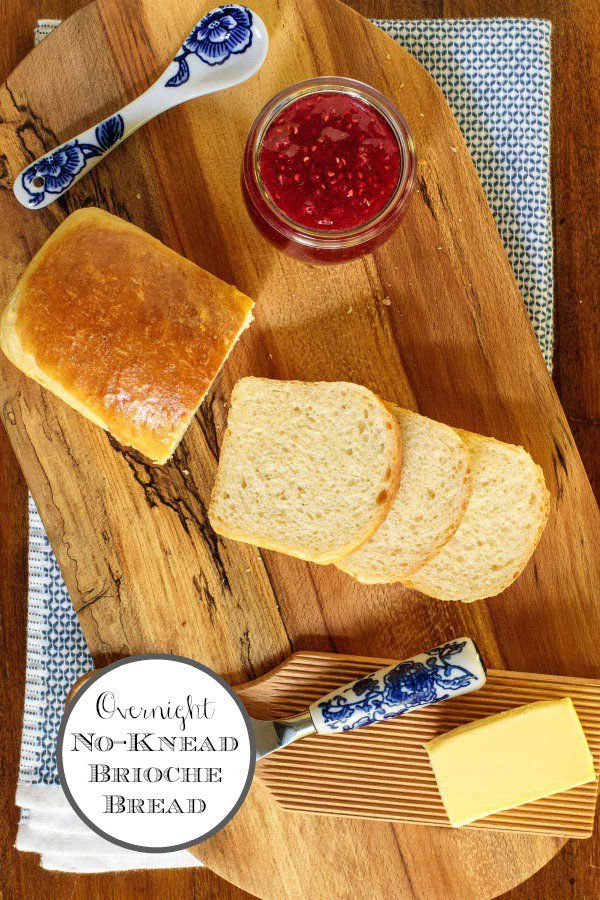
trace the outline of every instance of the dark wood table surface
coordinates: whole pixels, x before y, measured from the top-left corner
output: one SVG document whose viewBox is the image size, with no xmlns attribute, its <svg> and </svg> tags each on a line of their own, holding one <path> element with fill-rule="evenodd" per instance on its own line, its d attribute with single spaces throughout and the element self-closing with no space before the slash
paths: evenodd
<svg viewBox="0 0 600 900">
<path fill-rule="evenodd" d="M 600 270 L 597 264 L 599 228 L 600 81 L 597 63 L 600 46 L 600 18 L 597 0 L 350 0 L 350 5 L 366 16 L 385 18 L 537 17 L 552 20 L 553 93 L 552 166 L 555 254 L 555 334 L 554 379 L 596 496 L 600 499 Z M 0 898 L 91 898 L 194 897 L 242 900 L 247 895 L 205 870 L 123 873 L 104 875 L 70 875 L 45 872 L 39 868 L 36 855 L 18 853 L 13 849 L 18 819 L 14 800 L 19 758 L 23 699 L 26 633 L 27 488 L 4 431 L 0 429 L 0 658 L 3 674 L 0 702 L 2 737 L 0 760 Z M 594 838 L 586 841 L 570 841 L 554 859 L 528 881 L 504 896 L 513 900 L 593 899 L 600 897 L 600 814 Z M 0 0 L 0 84 L 31 48 L 33 28 L 38 18 L 64 18 L 85 4 L 86 0 Z"/>
</svg>

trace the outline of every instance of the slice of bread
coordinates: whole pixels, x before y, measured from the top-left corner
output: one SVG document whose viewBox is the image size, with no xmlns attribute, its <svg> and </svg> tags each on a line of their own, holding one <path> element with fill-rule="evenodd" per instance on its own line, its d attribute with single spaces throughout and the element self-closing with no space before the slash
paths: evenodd
<svg viewBox="0 0 600 900">
<path fill-rule="evenodd" d="M 400 487 L 387 516 L 374 535 L 357 550 L 336 563 L 338 567 L 363 583 L 390 583 L 402 581 L 434 557 L 455 532 L 464 516 L 472 489 L 470 457 L 465 444 L 454 429 L 410 411 L 389 405 L 400 425 L 403 445 L 403 463 Z"/>
<path fill-rule="evenodd" d="M 379 398 L 363 386 L 347 383 L 280 381 L 246 376 L 235 385 L 216 478 L 209 509 L 209 519 L 215 531 L 221 535 L 325 565 L 355 550 L 372 535 L 385 517 L 398 490 L 401 464 L 401 433 L 396 419 Z"/>
<path fill-rule="evenodd" d="M 404 582 L 407 586 L 437 599 L 468 602 L 495 596 L 509 586 L 521 573 L 538 543 L 549 515 L 550 500 L 542 471 L 523 448 L 458 430 L 471 455 L 473 474 L 473 492 L 463 519 L 454 535 L 436 556 Z"/>
</svg>

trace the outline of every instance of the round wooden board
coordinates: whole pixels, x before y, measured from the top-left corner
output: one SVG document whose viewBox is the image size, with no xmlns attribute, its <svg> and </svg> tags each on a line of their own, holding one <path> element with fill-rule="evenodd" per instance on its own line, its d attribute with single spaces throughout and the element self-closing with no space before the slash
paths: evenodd
<svg viewBox="0 0 600 900">
<path fill-rule="evenodd" d="M 0 171 L 0 277 L 5 297 L 40 244 L 67 213 L 82 205 L 97 204 L 136 223 L 257 299 L 256 322 L 243 338 L 170 464 L 158 469 L 127 450 L 1 360 L 2 417 L 39 507 L 97 664 L 115 656 L 151 650 L 194 655 L 237 684 L 266 672 L 296 649 L 322 650 L 400 658 L 465 632 L 480 643 L 489 666 L 587 676 L 597 675 L 599 514 L 459 129 L 437 87 L 413 59 L 376 28 L 335 0 L 280 0 L 253 4 L 269 26 L 272 45 L 266 66 L 254 80 L 225 95 L 188 103 L 146 126 L 54 206 L 36 213 L 23 210 L 12 197 L 12 180 L 25 163 L 112 111 L 155 80 L 202 11 L 192 0 L 98 0 L 67 21 L 20 65 L 0 92 L 2 167 Z M 205 512 L 232 383 L 243 373 L 285 378 L 353 380 L 367 385 L 386 398 L 455 425 L 525 445 L 544 469 L 554 500 L 551 520 L 533 560 L 517 583 L 496 600 L 467 606 L 431 601 L 403 589 L 360 586 L 332 567 L 319 567 L 216 538 L 208 525 Z M 296 80 L 333 72 L 373 83 L 398 103 L 414 131 L 419 157 L 418 191 L 405 222 L 393 240 L 373 256 L 335 268 L 310 268 L 276 253 L 254 230 L 243 207 L 238 179 L 243 143 L 254 115 L 273 93 Z M 406 897 L 484 898 L 496 896 L 531 875 L 558 851 L 564 841 L 550 838 L 412 827 L 283 813 L 258 781 L 241 811 L 220 834 L 199 848 L 198 854 L 216 872 L 261 898 Z"/>
</svg>

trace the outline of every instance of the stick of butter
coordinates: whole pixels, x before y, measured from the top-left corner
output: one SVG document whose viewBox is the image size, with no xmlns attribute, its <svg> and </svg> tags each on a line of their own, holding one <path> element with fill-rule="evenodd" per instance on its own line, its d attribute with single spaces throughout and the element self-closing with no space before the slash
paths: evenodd
<svg viewBox="0 0 600 900">
<path fill-rule="evenodd" d="M 476 820 L 595 780 L 594 763 L 579 719 L 570 697 L 532 703 L 475 721 L 441 735 L 425 744 L 447 814 L 453 827 L 460 827 Z"/>
</svg>

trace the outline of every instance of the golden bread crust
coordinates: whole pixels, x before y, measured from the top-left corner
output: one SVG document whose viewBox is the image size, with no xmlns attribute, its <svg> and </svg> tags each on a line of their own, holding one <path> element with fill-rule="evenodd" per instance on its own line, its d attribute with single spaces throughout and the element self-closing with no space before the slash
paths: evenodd
<svg viewBox="0 0 600 900">
<path fill-rule="evenodd" d="M 134 225 L 97 208 L 76 211 L 63 222 L 30 263 L 4 311 L 1 328 L 1 347 L 14 364 L 127 446 L 132 446 L 154 461 L 165 462 L 172 453 L 241 331 L 251 322 L 252 301 L 236 289 L 195 265 Z"/>
</svg>

